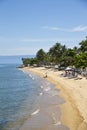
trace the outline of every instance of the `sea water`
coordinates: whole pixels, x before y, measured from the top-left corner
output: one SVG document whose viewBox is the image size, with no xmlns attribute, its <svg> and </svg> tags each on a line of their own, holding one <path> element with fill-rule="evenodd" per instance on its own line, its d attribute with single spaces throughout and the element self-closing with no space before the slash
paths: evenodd
<svg viewBox="0 0 87 130">
<path fill-rule="evenodd" d="M 59 106 L 63 104 L 65 101 L 61 98 L 58 96 L 59 92 L 59 90 L 56 90 L 54 86 L 54 85 L 34 74 L 29 72 L 23 71 L 22 71 L 17 68 L 18 64 L 10 64 L 4 63 L 6 64 L 0 64 L 0 130 L 21 130 L 26 128 L 26 130 L 69 130 L 69 128 L 65 126 L 61 123 L 61 111 Z M 27 129 L 26 127 L 27 125 Z"/>
</svg>

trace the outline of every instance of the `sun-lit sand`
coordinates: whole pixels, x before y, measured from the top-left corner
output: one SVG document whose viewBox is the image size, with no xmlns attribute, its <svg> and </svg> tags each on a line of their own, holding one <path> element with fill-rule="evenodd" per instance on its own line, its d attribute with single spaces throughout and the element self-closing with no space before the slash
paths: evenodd
<svg viewBox="0 0 87 130">
<path fill-rule="evenodd" d="M 61 74 L 65 72 L 61 71 L 56 71 L 52 69 L 47 69 L 43 67 L 30 68 L 26 67 L 27 68 L 23 68 L 24 70 L 29 71 L 35 73 L 40 76 L 44 78 L 47 73 L 47 77 L 46 79 L 55 84 L 56 88 L 60 89 L 61 90 L 60 95 L 60 96 L 64 98 L 66 102 L 62 105 L 60 106 L 62 111 L 62 118 L 61 116 L 62 123 L 70 128 L 70 130 L 87 130 L 87 79 L 83 77 L 84 78 L 76 80 L 74 79 L 69 79 L 65 77 L 62 77 Z"/>
</svg>

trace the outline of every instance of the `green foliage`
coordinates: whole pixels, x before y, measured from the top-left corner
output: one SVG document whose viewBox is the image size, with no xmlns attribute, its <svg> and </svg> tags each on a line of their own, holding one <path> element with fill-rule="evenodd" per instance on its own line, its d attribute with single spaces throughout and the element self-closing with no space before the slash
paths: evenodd
<svg viewBox="0 0 87 130">
<path fill-rule="evenodd" d="M 37 58 L 31 58 L 30 61 L 29 65 L 31 66 L 37 64 L 38 66 L 38 62 Z"/>
<path fill-rule="evenodd" d="M 61 64 L 61 66 L 73 66 L 75 61 L 75 57 L 76 53 L 74 49 L 71 49 L 69 48 L 65 50 L 66 51 L 62 53 Z"/>
<path fill-rule="evenodd" d="M 76 53 L 72 48 L 71 50 L 70 48 L 66 50 L 65 55 L 73 58 L 76 54 Z"/>
<path fill-rule="evenodd" d="M 28 58 L 22 58 L 23 65 L 28 66 L 26 65 L 30 64 L 30 59 Z"/>
<path fill-rule="evenodd" d="M 87 39 L 79 43 L 80 47 L 81 48 L 79 48 L 81 52 L 87 52 Z"/>
<path fill-rule="evenodd" d="M 24 66 L 26 66 L 30 65 L 31 66 L 35 64 L 38 64 L 38 62 L 37 58 L 22 58 L 22 63 L 23 61 Z"/>
<path fill-rule="evenodd" d="M 57 43 L 53 46 L 51 47 L 47 53 L 42 49 L 38 50 L 38 52 L 36 54 L 36 58 L 22 58 L 22 61 L 25 66 L 29 65 L 27 64 L 32 65 L 37 64 L 39 66 L 45 64 L 43 65 L 54 64 L 59 64 L 61 66 L 65 66 L 63 67 L 70 66 L 74 66 L 78 68 L 86 68 L 87 66 L 87 39 L 83 41 L 78 44 L 80 45 L 78 49 L 76 46 L 73 49 L 69 48 L 65 48 L 67 47 L 65 45 L 61 45 L 61 43 Z"/>
<path fill-rule="evenodd" d="M 43 64 L 45 60 L 46 54 L 44 50 L 42 49 L 38 50 L 38 51 L 36 55 L 36 59 L 37 58 L 39 64 Z"/>
<path fill-rule="evenodd" d="M 76 55 L 75 60 L 75 66 L 78 68 L 83 68 L 87 67 L 87 53 L 81 53 L 80 55 Z"/>
<path fill-rule="evenodd" d="M 63 47 L 60 43 L 56 43 L 53 47 L 50 48 L 49 53 L 49 54 L 51 58 L 51 62 L 58 63 L 60 63 L 62 55 L 63 55 L 66 49 L 66 48 L 65 44 Z"/>
<path fill-rule="evenodd" d="M 36 56 L 38 60 L 42 60 L 43 61 L 45 57 L 45 53 L 43 49 L 41 49 L 37 52 Z"/>
</svg>

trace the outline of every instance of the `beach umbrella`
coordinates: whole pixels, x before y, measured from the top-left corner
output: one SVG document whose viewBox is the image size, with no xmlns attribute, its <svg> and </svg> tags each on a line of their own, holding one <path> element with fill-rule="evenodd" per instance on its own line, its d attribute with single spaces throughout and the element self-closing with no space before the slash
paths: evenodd
<svg viewBox="0 0 87 130">
<path fill-rule="evenodd" d="M 73 69 L 69 67 L 68 67 L 64 70 L 67 71 L 71 71 Z"/>
</svg>

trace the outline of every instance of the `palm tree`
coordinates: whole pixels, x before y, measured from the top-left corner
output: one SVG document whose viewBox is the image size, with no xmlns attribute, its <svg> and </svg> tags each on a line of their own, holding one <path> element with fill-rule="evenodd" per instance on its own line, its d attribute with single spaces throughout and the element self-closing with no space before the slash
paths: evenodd
<svg viewBox="0 0 87 130">
<path fill-rule="evenodd" d="M 42 49 L 38 50 L 38 51 L 36 55 L 36 57 L 38 61 L 39 65 L 44 63 L 45 58 L 46 54 L 44 50 Z"/>
<path fill-rule="evenodd" d="M 62 55 L 65 50 L 66 47 L 61 45 L 60 43 L 56 43 L 51 49 L 50 47 L 49 54 L 52 58 L 52 60 L 53 62 L 58 64 L 59 62 L 60 64 L 60 60 L 62 56 Z"/>
<path fill-rule="evenodd" d="M 80 51 L 83 52 L 87 52 L 87 39 L 79 43 L 80 47 Z"/>
</svg>

